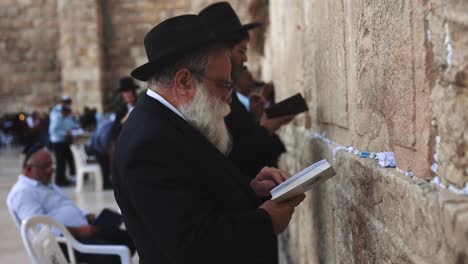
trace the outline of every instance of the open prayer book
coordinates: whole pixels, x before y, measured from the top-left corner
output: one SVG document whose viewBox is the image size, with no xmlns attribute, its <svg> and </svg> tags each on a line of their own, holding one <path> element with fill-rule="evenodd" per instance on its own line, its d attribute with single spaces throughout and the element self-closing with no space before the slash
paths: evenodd
<svg viewBox="0 0 468 264">
<path fill-rule="evenodd" d="M 306 168 L 288 179 L 270 191 L 272 196 L 272 200 L 276 202 L 281 202 L 289 199 L 307 191 L 311 189 L 315 185 L 328 179 L 332 177 L 336 174 L 333 168 L 328 161 L 324 159 Z"/>
</svg>

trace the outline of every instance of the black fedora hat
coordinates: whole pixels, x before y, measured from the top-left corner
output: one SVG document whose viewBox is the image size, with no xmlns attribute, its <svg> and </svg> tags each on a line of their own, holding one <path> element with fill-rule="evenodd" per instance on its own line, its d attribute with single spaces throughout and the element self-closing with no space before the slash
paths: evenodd
<svg viewBox="0 0 468 264">
<path fill-rule="evenodd" d="M 240 20 L 236 13 L 228 2 L 218 2 L 213 4 L 212 4 L 200 11 L 199 15 L 203 20 L 210 28 L 214 33 L 221 35 L 226 35 L 241 32 L 245 32 L 249 30 L 262 25 L 261 23 L 251 23 L 242 25 Z"/>
<path fill-rule="evenodd" d="M 216 39 L 216 35 L 208 29 L 201 18 L 197 15 L 183 15 L 167 19 L 156 26 L 147 33 L 144 40 L 145 49 L 148 59 L 147 63 L 133 70 L 131 74 L 136 80 L 147 81 L 154 74 L 161 70 L 165 66 L 173 60 L 188 52 L 192 51 Z"/>
<path fill-rule="evenodd" d="M 124 76 L 126 77 L 122 77 L 119 81 L 119 86 L 118 91 L 120 92 L 133 91 L 138 89 L 140 87 L 134 82 L 133 78 L 132 78 L 128 76 Z"/>
</svg>

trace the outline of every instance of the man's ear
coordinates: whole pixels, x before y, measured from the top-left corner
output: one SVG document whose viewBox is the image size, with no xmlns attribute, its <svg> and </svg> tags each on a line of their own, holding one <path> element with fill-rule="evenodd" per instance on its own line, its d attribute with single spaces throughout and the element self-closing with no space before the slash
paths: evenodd
<svg viewBox="0 0 468 264">
<path fill-rule="evenodd" d="M 176 92 L 178 96 L 189 98 L 191 98 L 195 95 L 195 91 L 196 89 L 192 74 L 188 69 L 184 68 L 182 68 L 177 71 L 174 78 L 174 87 Z"/>
</svg>

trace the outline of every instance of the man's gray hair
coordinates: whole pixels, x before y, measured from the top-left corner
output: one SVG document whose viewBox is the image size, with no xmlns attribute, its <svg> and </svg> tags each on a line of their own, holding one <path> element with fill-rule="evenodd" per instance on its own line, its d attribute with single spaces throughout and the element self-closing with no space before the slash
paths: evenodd
<svg viewBox="0 0 468 264">
<path fill-rule="evenodd" d="M 156 87 L 170 87 L 173 79 L 178 70 L 182 68 L 186 68 L 198 72 L 203 73 L 205 72 L 209 57 L 212 52 L 217 50 L 224 49 L 227 51 L 227 49 L 224 45 L 218 44 L 214 44 L 212 45 L 195 50 L 177 59 L 171 64 L 167 66 L 162 70 L 153 75 L 148 81 L 148 88 L 153 89 Z M 200 76 L 194 75 L 198 82 L 202 81 Z"/>
</svg>

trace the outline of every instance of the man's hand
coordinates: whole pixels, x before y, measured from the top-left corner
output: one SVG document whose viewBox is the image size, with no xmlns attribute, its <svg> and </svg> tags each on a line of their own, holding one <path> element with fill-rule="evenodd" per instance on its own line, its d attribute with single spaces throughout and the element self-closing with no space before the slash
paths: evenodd
<svg viewBox="0 0 468 264">
<path fill-rule="evenodd" d="M 261 198 L 265 197 L 269 195 L 271 190 L 278 185 L 290 177 L 290 174 L 282 170 L 270 167 L 264 167 L 250 183 L 251 188 L 253 189 L 257 196 L 257 197 Z"/>
<path fill-rule="evenodd" d="M 83 238 L 90 237 L 97 234 L 102 228 L 102 227 L 94 225 L 83 225 L 85 226 L 73 227 L 67 227 L 67 228 L 74 237 L 79 237 Z"/>
<path fill-rule="evenodd" d="M 272 82 L 268 82 L 270 83 L 266 83 L 262 88 L 262 94 L 264 98 L 268 101 L 270 100 L 274 89 L 274 86 Z"/>
<path fill-rule="evenodd" d="M 86 218 L 88 222 L 88 224 L 93 224 L 96 219 L 96 215 L 91 213 L 92 214 L 88 214 L 87 213 Z"/>
<path fill-rule="evenodd" d="M 263 114 L 266 102 L 264 98 L 259 95 L 255 94 L 251 94 L 249 98 L 250 102 L 250 111 L 253 115 L 256 121 L 258 122 L 262 116 Z"/>
<path fill-rule="evenodd" d="M 290 122 L 294 117 L 294 115 L 290 115 L 273 118 L 268 118 L 265 113 L 264 113 L 260 119 L 260 125 L 267 129 L 270 134 L 272 134 L 276 132 L 280 127 Z"/>
<path fill-rule="evenodd" d="M 289 223 L 294 212 L 294 208 L 302 202 L 305 198 L 305 194 L 301 194 L 286 201 L 279 203 L 274 202 L 270 200 L 262 204 L 259 208 L 263 209 L 268 213 L 271 219 L 274 233 L 278 235 L 283 232 Z"/>
</svg>

